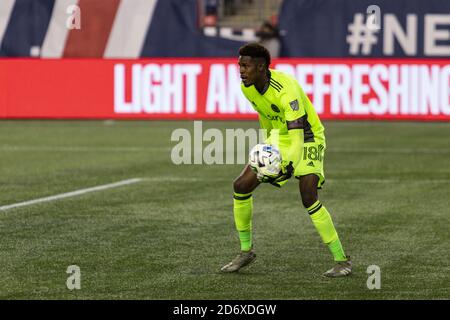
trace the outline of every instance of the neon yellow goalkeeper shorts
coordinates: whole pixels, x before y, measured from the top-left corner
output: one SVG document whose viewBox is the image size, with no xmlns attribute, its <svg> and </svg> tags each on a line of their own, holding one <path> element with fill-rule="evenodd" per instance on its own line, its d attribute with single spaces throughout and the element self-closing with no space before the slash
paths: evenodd
<svg viewBox="0 0 450 320">
<path fill-rule="evenodd" d="M 321 189 L 323 184 L 325 183 L 325 178 L 323 166 L 324 157 L 326 146 L 325 142 L 320 140 L 316 140 L 315 142 L 307 142 L 303 144 L 303 150 L 301 159 L 299 164 L 294 164 L 294 176 L 298 179 L 302 176 L 312 174 L 316 174 L 319 178 L 317 189 Z M 289 135 L 280 135 L 279 138 L 278 148 L 281 152 L 282 160 L 288 160 L 287 157 L 290 144 Z M 269 137 L 265 143 L 271 144 L 271 137 Z M 287 180 L 280 183 L 282 185 L 287 182 Z"/>
</svg>

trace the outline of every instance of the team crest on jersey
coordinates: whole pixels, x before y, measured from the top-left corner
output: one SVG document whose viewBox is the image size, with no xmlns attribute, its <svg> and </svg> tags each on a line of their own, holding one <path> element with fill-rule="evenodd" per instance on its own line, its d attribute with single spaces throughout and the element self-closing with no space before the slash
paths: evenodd
<svg viewBox="0 0 450 320">
<path fill-rule="evenodd" d="M 295 111 L 299 110 L 299 104 L 297 99 L 293 101 L 292 101 L 289 103 L 292 110 Z"/>
<path fill-rule="evenodd" d="M 273 111 L 279 113 L 280 111 L 280 110 L 276 105 L 272 104 L 271 107 Z"/>
</svg>

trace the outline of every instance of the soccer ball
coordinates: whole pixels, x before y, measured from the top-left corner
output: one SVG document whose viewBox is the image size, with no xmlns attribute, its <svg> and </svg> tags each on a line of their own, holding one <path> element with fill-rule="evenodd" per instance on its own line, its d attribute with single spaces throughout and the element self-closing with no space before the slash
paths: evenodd
<svg viewBox="0 0 450 320">
<path fill-rule="evenodd" d="M 257 174 L 262 175 L 268 177 L 277 177 L 281 170 L 281 154 L 279 150 L 276 146 L 267 144 L 257 144 L 251 149 L 249 156 L 249 165 Z"/>
</svg>

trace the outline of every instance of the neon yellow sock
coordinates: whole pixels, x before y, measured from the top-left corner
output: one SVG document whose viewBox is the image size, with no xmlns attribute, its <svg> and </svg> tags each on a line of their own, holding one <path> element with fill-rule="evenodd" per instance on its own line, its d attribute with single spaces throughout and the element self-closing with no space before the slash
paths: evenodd
<svg viewBox="0 0 450 320">
<path fill-rule="evenodd" d="M 240 242 L 242 251 L 249 251 L 252 247 L 252 224 L 253 202 L 252 193 L 244 194 L 234 193 L 234 207 L 233 209 L 236 228 L 239 233 Z"/>
<path fill-rule="evenodd" d="M 252 245 L 252 232 L 250 231 L 239 231 L 239 235 L 241 247 L 241 251 L 248 251 L 251 249 Z"/>
<path fill-rule="evenodd" d="M 347 258 L 343 250 L 343 248 L 339 238 L 335 240 L 328 244 L 329 249 L 331 252 L 333 256 L 335 261 L 347 261 Z"/>
<path fill-rule="evenodd" d="M 307 208 L 308 212 L 315 227 L 321 237 L 323 242 L 327 245 L 331 252 L 333 256 L 335 261 L 346 261 L 347 259 L 337 233 L 333 224 L 332 219 L 329 213 L 325 207 L 317 200 L 311 207 Z"/>
</svg>

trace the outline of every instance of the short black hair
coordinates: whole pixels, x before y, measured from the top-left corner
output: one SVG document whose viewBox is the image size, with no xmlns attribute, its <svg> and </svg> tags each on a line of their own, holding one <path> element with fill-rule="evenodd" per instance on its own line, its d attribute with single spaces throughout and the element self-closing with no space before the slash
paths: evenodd
<svg viewBox="0 0 450 320">
<path fill-rule="evenodd" d="M 271 59 L 269 51 L 263 46 L 258 43 L 254 42 L 253 43 L 249 43 L 239 48 L 239 54 L 242 56 L 249 56 L 253 58 L 264 58 L 266 65 L 268 69 L 271 62 Z"/>
</svg>

